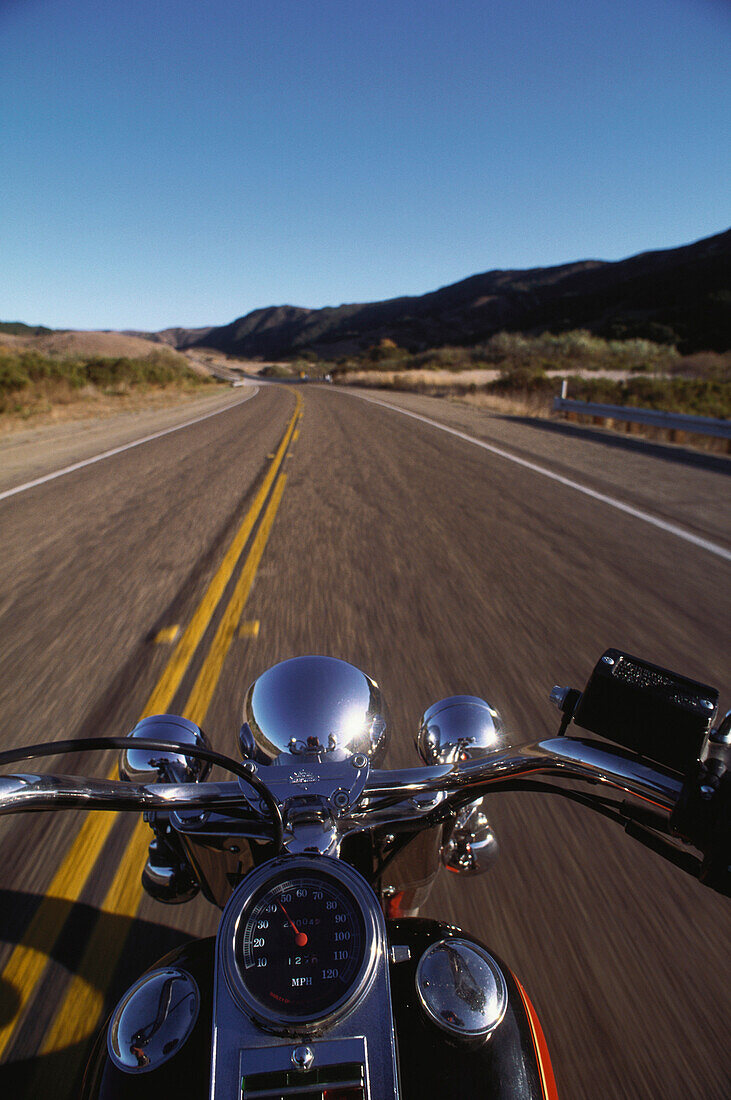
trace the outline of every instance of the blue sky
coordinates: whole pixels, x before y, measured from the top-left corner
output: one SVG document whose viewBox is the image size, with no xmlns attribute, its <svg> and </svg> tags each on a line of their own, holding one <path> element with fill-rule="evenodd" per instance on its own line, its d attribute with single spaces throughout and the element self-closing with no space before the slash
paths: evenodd
<svg viewBox="0 0 731 1100">
<path fill-rule="evenodd" d="M 0 0 L 0 318 L 60 327 L 149 329 L 223 323 L 261 306 L 286 303 L 313 307 L 425 292 L 485 269 L 542 266 L 583 258 L 617 259 L 647 249 L 677 246 L 722 230 L 731 223 L 731 5 L 724 0 L 337 0 Z"/>
</svg>

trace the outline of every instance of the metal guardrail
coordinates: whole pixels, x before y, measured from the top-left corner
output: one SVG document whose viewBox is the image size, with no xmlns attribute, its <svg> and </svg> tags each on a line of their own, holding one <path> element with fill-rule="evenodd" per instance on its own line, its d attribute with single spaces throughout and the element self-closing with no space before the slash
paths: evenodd
<svg viewBox="0 0 731 1100">
<path fill-rule="evenodd" d="M 727 440 L 731 439 L 731 421 L 719 419 L 624 406 L 613 406 L 556 397 L 553 404 L 554 411 L 562 411 L 600 418 L 625 421 L 658 427 L 672 431 L 680 431 L 713 436 Z"/>
</svg>

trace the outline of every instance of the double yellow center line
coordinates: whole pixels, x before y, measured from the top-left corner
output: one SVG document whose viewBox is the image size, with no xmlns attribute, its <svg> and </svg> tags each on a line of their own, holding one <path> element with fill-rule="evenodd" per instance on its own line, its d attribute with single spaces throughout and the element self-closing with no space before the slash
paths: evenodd
<svg viewBox="0 0 731 1100">
<path fill-rule="evenodd" d="M 229 583 L 243 551 L 266 504 L 264 514 L 229 601 L 184 709 L 185 716 L 202 725 L 226 656 L 247 599 L 283 493 L 286 477 L 280 470 L 301 414 L 302 399 L 297 393 L 295 409 L 265 477 L 248 512 L 182 636 L 176 646 L 139 719 L 168 710 Z M 15 1016 L 0 1028 L 0 1059 L 7 1049 L 33 995 L 63 928 L 58 919 L 58 900 L 68 903 L 68 910 L 78 900 L 94 868 L 117 817 L 115 813 L 88 813 L 21 941 L 15 946 L 1 977 L 15 989 L 19 1001 Z M 124 945 L 123 935 L 110 942 L 102 920 L 98 920 L 90 937 L 84 955 L 45 1037 L 40 1053 L 59 1050 L 87 1037 L 98 1024 L 105 992 L 97 986 L 99 974 L 110 976 Z M 133 919 L 142 898 L 140 875 L 151 833 L 140 817 L 101 907 L 102 912 Z"/>
</svg>

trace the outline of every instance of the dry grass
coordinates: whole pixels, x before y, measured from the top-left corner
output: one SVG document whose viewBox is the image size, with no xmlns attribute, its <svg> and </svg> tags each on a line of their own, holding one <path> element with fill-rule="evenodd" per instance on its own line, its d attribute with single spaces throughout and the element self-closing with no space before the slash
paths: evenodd
<svg viewBox="0 0 731 1100">
<path fill-rule="evenodd" d="M 474 368 L 469 370 L 453 371 L 446 369 L 424 369 L 381 371 L 361 370 L 349 371 L 338 376 L 338 384 L 345 385 L 384 386 L 393 386 L 397 381 L 399 389 L 417 392 L 424 392 L 423 387 L 467 385 L 471 384 L 482 385 L 496 380 L 499 376 L 499 370 Z"/>
<path fill-rule="evenodd" d="M 29 342 L 29 338 L 8 333 L 0 332 L 0 354 L 4 351 L 12 352 L 16 352 L 24 350 L 30 346 Z"/>
<path fill-rule="evenodd" d="M 430 388 L 441 387 L 458 389 L 484 386 L 496 381 L 500 378 L 502 372 L 498 369 L 475 368 L 462 370 L 430 369 L 419 369 L 384 371 L 350 371 L 339 376 L 338 383 L 346 385 L 383 386 L 392 386 L 398 382 L 398 388 L 404 391 L 428 392 Z M 577 377 L 585 377 L 593 379 L 606 378 L 615 381 L 623 381 L 633 376 L 631 371 L 604 369 L 588 370 L 576 369 L 572 371 L 566 370 L 549 370 L 545 372 L 547 378 L 562 378 L 572 374 Z"/>
<path fill-rule="evenodd" d="M 168 402 L 188 393 L 197 393 L 214 382 L 209 369 L 202 364 L 191 365 L 187 358 L 169 348 L 141 341 L 145 356 L 97 356 L 88 354 L 72 356 L 60 354 L 73 346 L 79 348 L 79 340 L 71 344 L 55 343 L 58 355 L 49 355 L 26 345 L 18 350 L 0 349 L 0 412 L 5 422 L 10 418 L 22 421 L 46 422 L 55 420 L 108 414 L 116 410 L 155 407 L 156 395 L 163 394 Z M 106 341 L 98 343 L 95 337 L 107 334 L 85 334 L 91 339 L 83 345 L 89 348 L 104 346 L 111 349 L 115 345 Z M 133 338 L 132 348 L 136 349 L 138 341 Z"/>
<path fill-rule="evenodd" d="M 543 393 L 523 393 L 515 392 L 502 395 L 485 391 L 470 392 L 466 386 L 428 385 L 422 382 L 412 385 L 403 384 L 401 376 L 397 374 L 397 385 L 387 384 L 383 387 L 386 392 L 410 392 L 442 398 L 457 404 L 461 404 L 506 416 L 527 417 L 533 419 L 558 419 L 558 415 L 553 411 L 551 395 Z M 659 442 L 670 442 L 720 454 L 730 453 L 729 441 L 709 436 L 669 430 L 629 422 L 604 420 L 597 418 L 572 414 L 570 419 L 576 423 Z M 375 389 L 375 380 L 369 384 Z"/>
<path fill-rule="evenodd" d="M 179 406 L 199 399 L 206 392 L 197 388 L 185 390 L 177 386 L 163 387 L 145 392 L 133 391 L 109 395 L 89 386 L 80 391 L 69 391 L 67 398 L 59 398 L 58 393 L 53 401 L 46 397 L 20 415 L 14 412 L 0 414 L 0 434 L 5 435 L 34 428 L 60 423 L 110 417 L 123 412 L 137 412 Z"/>
<path fill-rule="evenodd" d="M 478 392 L 458 395 L 447 395 L 450 400 L 506 415 L 527 416 L 534 418 L 546 419 L 553 416 L 552 407 L 552 400 L 542 395 L 528 395 L 524 396 L 516 395 L 501 395 Z"/>
</svg>

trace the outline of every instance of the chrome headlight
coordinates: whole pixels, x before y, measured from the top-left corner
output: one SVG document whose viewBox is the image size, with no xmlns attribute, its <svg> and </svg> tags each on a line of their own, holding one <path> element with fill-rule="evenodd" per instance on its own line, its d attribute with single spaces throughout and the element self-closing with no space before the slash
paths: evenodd
<svg viewBox="0 0 731 1100">
<path fill-rule="evenodd" d="M 342 660 L 321 656 L 302 656 L 279 663 L 260 675 L 247 691 L 244 706 L 244 720 L 249 726 L 259 751 L 269 763 L 282 753 L 317 752 L 336 752 L 342 757 L 358 753 L 364 753 L 375 767 L 384 759 L 389 737 L 389 721 L 386 705 L 377 683 L 356 667 Z"/>
</svg>

